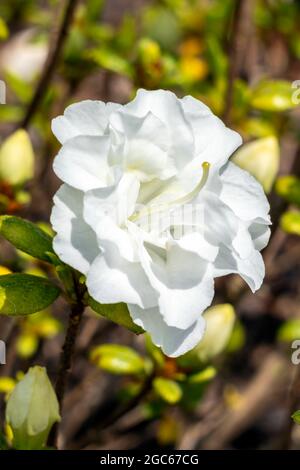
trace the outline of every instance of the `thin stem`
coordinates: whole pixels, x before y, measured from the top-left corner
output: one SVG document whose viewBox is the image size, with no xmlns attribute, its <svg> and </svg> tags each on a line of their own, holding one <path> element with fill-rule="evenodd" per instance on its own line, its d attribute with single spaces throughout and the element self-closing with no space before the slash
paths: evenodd
<svg viewBox="0 0 300 470">
<path fill-rule="evenodd" d="M 49 83 L 50 83 L 54 73 L 56 65 L 65 42 L 78 0 L 66 0 L 64 4 L 64 14 L 58 31 L 55 31 L 54 37 L 51 41 L 52 47 L 50 46 L 48 56 L 46 60 L 45 65 L 39 80 L 37 87 L 24 117 L 18 126 L 22 128 L 27 128 L 47 90 Z"/>
<path fill-rule="evenodd" d="M 82 301 L 82 296 L 78 292 L 78 299 L 77 303 L 72 304 L 69 317 L 69 321 L 64 344 L 62 350 L 59 368 L 55 388 L 56 393 L 60 408 L 60 413 L 62 414 L 64 396 L 69 372 L 71 368 L 73 356 L 74 356 L 75 344 L 85 307 L 84 303 Z M 57 446 L 58 425 L 55 425 L 52 430 L 49 437 L 48 444 L 50 446 Z"/>
<path fill-rule="evenodd" d="M 236 0 L 234 8 L 231 32 L 229 40 L 228 49 L 229 62 L 228 65 L 228 77 L 227 90 L 225 98 L 224 110 L 223 115 L 223 119 L 226 124 L 230 124 L 231 113 L 233 101 L 233 97 L 234 83 L 239 74 L 240 60 L 239 61 L 240 54 L 240 50 L 241 36 L 243 33 L 241 26 L 242 22 L 242 18 L 244 11 L 244 6 L 247 0 Z"/>
</svg>

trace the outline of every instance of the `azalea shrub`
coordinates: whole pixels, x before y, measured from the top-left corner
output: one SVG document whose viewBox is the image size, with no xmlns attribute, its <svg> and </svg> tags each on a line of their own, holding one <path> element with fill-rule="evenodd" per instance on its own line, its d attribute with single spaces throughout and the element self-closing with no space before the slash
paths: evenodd
<svg viewBox="0 0 300 470">
<path fill-rule="evenodd" d="M 18 450 L 108 448 L 119 435 L 121 449 L 151 445 L 175 449 L 244 448 L 299 449 L 299 390 L 298 350 L 300 346 L 299 283 L 300 188 L 299 159 L 300 48 L 298 28 L 300 9 L 297 1 L 173 0 L 135 1 L 130 4 L 100 0 L 29 2 L 11 1 L 0 5 L 0 76 L 3 83 L 0 110 L 0 225 L 1 245 L 0 286 L 0 340 L 1 448 Z"/>
</svg>

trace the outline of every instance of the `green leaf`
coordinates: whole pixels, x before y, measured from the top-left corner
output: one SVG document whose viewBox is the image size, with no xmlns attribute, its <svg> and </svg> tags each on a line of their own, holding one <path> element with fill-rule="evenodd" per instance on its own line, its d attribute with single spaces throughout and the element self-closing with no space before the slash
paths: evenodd
<svg viewBox="0 0 300 470">
<path fill-rule="evenodd" d="M 200 383 L 207 382 L 211 380 L 216 376 L 217 371 L 214 366 L 209 366 L 207 367 L 201 371 L 190 375 L 188 379 L 189 383 Z"/>
<path fill-rule="evenodd" d="M 292 418 L 296 424 L 300 425 L 300 410 L 298 410 L 294 412 L 291 417 L 292 417 Z"/>
<path fill-rule="evenodd" d="M 133 75 L 133 70 L 129 62 L 124 58 L 112 50 L 100 49 L 94 49 L 87 52 L 87 57 L 94 61 L 98 65 L 106 69 L 111 71 L 131 78 Z"/>
<path fill-rule="evenodd" d="M 32 88 L 30 84 L 11 72 L 6 71 L 4 76 L 5 80 L 5 81 L 9 87 L 14 93 L 18 99 L 21 103 L 28 103 L 31 98 L 32 94 Z"/>
<path fill-rule="evenodd" d="M 276 182 L 275 189 L 278 195 L 279 195 L 289 202 L 300 206 L 300 179 L 295 176 L 291 175 L 287 175 L 278 178 Z"/>
<path fill-rule="evenodd" d="M 132 320 L 129 313 L 126 303 L 110 304 L 101 304 L 99 303 L 91 297 L 88 297 L 88 305 L 97 313 L 120 325 L 137 334 L 143 333 L 143 329 L 135 324 Z"/>
<path fill-rule="evenodd" d="M 49 262 L 50 260 L 48 253 L 53 253 L 52 242 L 52 237 L 48 235 L 45 231 L 41 229 L 36 225 L 19 217 L 5 215 L 0 217 L 0 234 L 16 247 L 18 249 L 38 259 Z"/>
<path fill-rule="evenodd" d="M 300 236 L 300 212 L 290 211 L 283 214 L 280 220 L 280 225 L 283 230 L 288 233 Z"/>
<path fill-rule="evenodd" d="M 165 401 L 170 404 L 174 404 L 179 402 L 182 397 L 182 390 L 179 384 L 172 380 L 161 377 L 156 377 L 153 381 L 153 387 L 156 393 Z"/>
<path fill-rule="evenodd" d="M 282 80 L 264 80 L 259 83 L 252 91 L 251 105 L 256 109 L 264 111 L 277 112 L 285 111 L 293 108 L 297 105 L 293 101 L 293 96 L 294 90 L 291 82 Z"/>
<path fill-rule="evenodd" d="M 17 105 L 10 105 L 6 104 L 5 106 L 0 106 L 0 121 L 7 123 L 17 123 L 23 116 L 23 110 L 21 106 Z"/>
<path fill-rule="evenodd" d="M 287 321 L 282 324 L 279 329 L 277 335 L 278 340 L 284 342 L 290 343 L 295 340 L 300 338 L 300 319 L 295 318 Z"/>
<path fill-rule="evenodd" d="M 131 348 L 116 344 L 106 344 L 93 348 L 90 355 L 90 360 L 100 368 L 114 374 L 130 374 L 137 375 L 145 372 L 145 362 L 143 358 Z"/>
<path fill-rule="evenodd" d="M 0 314 L 8 315 L 12 316 L 17 315 L 28 315 L 43 310 L 52 304 L 56 299 L 60 293 L 60 289 L 48 280 L 44 278 L 27 274 L 17 273 L 0 276 Z"/>
</svg>

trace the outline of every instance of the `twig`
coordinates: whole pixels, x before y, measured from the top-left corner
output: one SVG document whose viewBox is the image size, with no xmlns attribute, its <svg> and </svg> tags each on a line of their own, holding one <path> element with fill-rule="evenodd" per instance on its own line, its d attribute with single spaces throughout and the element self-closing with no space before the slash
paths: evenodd
<svg viewBox="0 0 300 470">
<path fill-rule="evenodd" d="M 240 55 L 241 47 L 240 49 L 241 39 L 243 32 L 241 27 L 242 23 L 242 19 L 245 9 L 245 5 L 248 0 L 236 0 L 233 15 L 232 25 L 228 48 L 229 61 L 228 66 L 228 78 L 227 89 L 224 106 L 223 119 L 226 124 L 230 123 L 231 112 L 232 108 L 233 96 L 234 83 L 239 74 L 240 62 Z"/>
<path fill-rule="evenodd" d="M 75 344 L 79 329 L 80 324 L 85 308 L 80 295 L 79 294 L 77 303 L 72 304 L 65 340 L 62 350 L 58 374 L 55 389 L 60 408 L 60 412 L 62 412 L 63 402 L 67 380 L 68 374 L 71 368 L 75 348 Z M 58 427 L 57 425 L 53 427 L 48 443 L 51 446 L 57 446 L 57 441 Z"/>
<path fill-rule="evenodd" d="M 51 42 L 54 47 L 50 47 L 47 59 L 36 89 L 25 115 L 19 125 L 22 128 L 27 128 L 41 101 L 46 92 L 55 70 L 55 67 L 58 61 L 60 54 L 65 42 L 78 0 L 66 0 L 63 7 L 64 11 L 63 17 L 58 31 L 54 33 L 55 38 Z"/>
</svg>

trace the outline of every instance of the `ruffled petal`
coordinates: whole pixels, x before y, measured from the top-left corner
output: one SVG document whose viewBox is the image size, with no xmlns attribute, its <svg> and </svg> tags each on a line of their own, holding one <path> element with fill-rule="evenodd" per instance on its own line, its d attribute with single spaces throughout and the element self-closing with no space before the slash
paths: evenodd
<svg viewBox="0 0 300 470">
<path fill-rule="evenodd" d="M 88 273 L 86 284 L 90 295 L 100 303 L 111 304 L 122 302 L 127 303 L 133 303 L 145 308 L 151 307 L 157 303 L 157 298 L 156 294 L 149 284 L 149 282 L 140 264 L 141 263 L 133 263 L 126 260 L 120 255 L 119 248 L 112 242 L 108 241 L 105 245 L 105 252 L 97 257 L 93 263 Z"/>
<path fill-rule="evenodd" d="M 130 314 L 134 322 L 148 332 L 150 335 L 154 344 L 162 349 L 165 354 L 170 357 L 177 357 L 184 354 L 195 347 L 202 338 L 205 330 L 205 320 L 200 315 L 198 318 L 191 326 L 185 329 L 176 328 L 168 325 L 160 313 L 158 307 L 154 307 L 150 309 L 142 309 L 138 306 L 129 304 L 128 306 Z"/>
<path fill-rule="evenodd" d="M 60 259 L 85 275 L 88 271 L 91 264 L 99 253 L 99 249 L 96 236 L 92 229 L 85 222 L 82 215 L 83 209 L 83 193 L 66 185 L 62 185 L 54 197 L 54 205 L 51 216 L 51 223 L 57 234 L 54 239 L 53 246 L 54 250 Z"/>
<path fill-rule="evenodd" d="M 55 159 L 53 164 L 53 168 L 57 176 L 63 181 L 74 188 L 86 191 L 96 188 L 103 187 L 113 183 L 113 175 L 112 170 L 108 164 L 107 159 L 110 143 L 109 137 L 81 136 L 77 136 L 67 141 L 61 149 Z"/>
<path fill-rule="evenodd" d="M 142 265 L 147 275 L 152 286 L 158 292 L 158 303 L 161 314 L 168 325 L 179 328 L 187 328 L 191 326 L 205 309 L 211 304 L 214 293 L 214 285 L 211 265 L 207 262 L 205 258 L 201 258 L 197 252 L 201 251 L 201 247 L 193 246 L 192 237 L 188 237 L 189 239 L 186 244 L 178 242 L 168 242 L 167 250 L 163 250 L 149 243 L 145 243 L 140 252 Z M 216 256 L 217 249 L 214 256 Z"/>
<path fill-rule="evenodd" d="M 94 136 L 100 136 L 104 134 L 107 129 L 109 114 L 122 106 L 114 103 L 108 103 L 106 104 L 100 101 L 87 100 L 72 104 L 65 109 L 64 115 L 56 117 L 52 121 L 52 131 L 62 145 L 68 140 L 79 135 Z"/>
<path fill-rule="evenodd" d="M 193 130 L 195 145 L 195 157 L 200 157 L 203 162 L 207 161 L 213 166 L 217 165 L 219 167 L 227 161 L 232 154 L 242 143 L 242 138 L 238 133 L 226 127 L 222 121 L 218 117 L 214 115 L 206 105 L 190 96 L 186 96 L 181 101 L 185 114 Z"/>
<path fill-rule="evenodd" d="M 256 219 L 265 223 L 270 223 L 269 213 L 270 207 L 262 187 L 254 177 L 234 164 L 230 162 L 222 169 L 221 175 L 222 189 L 221 188 L 220 198 L 225 204 L 229 206 L 236 215 L 241 219 L 247 221 L 251 221 Z"/>
<path fill-rule="evenodd" d="M 235 252 L 221 245 L 219 253 L 214 264 L 214 277 L 222 276 L 233 273 L 238 274 L 246 281 L 253 293 L 261 287 L 265 274 L 265 268 L 263 259 L 261 255 L 257 250 L 253 250 L 248 258 L 242 258 Z"/>
<path fill-rule="evenodd" d="M 165 124 L 168 130 L 170 143 L 169 155 L 173 160 L 175 165 L 178 169 L 182 169 L 193 157 L 194 153 L 194 143 L 193 134 L 189 123 L 186 118 L 180 102 L 174 93 L 164 90 L 147 91 L 140 88 L 134 100 L 124 106 L 125 111 L 140 117 L 144 117 L 146 113 L 150 111 Z"/>
</svg>

